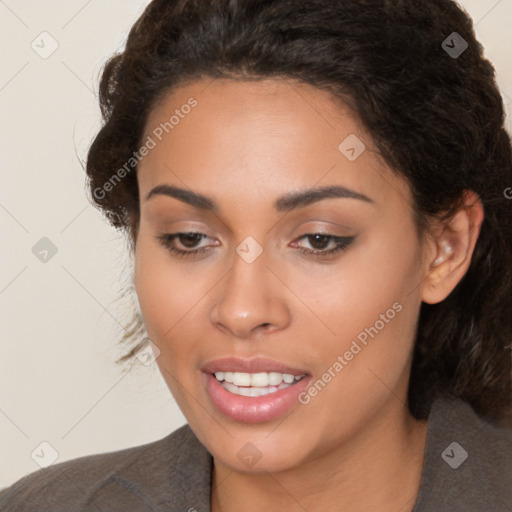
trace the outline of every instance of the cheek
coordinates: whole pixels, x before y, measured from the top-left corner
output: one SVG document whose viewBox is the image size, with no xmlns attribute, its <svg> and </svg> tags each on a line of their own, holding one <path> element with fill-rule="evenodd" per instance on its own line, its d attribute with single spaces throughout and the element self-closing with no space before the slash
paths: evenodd
<svg viewBox="0 0 512 512">
<path fill-rule="evenodd" d="M 373 233 L 358 241 L 358 245 L 341 256 L 339 262 L 333 265 L 312 267 L 312 271 L 290 269 L 294 274 L 289 277 L 296 290 L 300 290 L 300 298 L 317 314 L 317 320 L 324 320 L 324 331 L 330 330 L 344 337 L 352 337 L 364 329 L 373 325 L 384 314 L 399 322 L 404 315 L 395 315 L 394 303 L 398 302 L 404 307 L 410 303 L 416 305 L 418 286 L 421 282 L 420 253 L 419 244 L 415 237 L 413 228 L 404 226 L 402 230 L 398 227 L 391 232 Z"/>
<path fill-rule="evenodd" d="M 169 255 L 152 241 L 146 233 L 140 232 L 135 253 L 135 271 L 134 282 L 146 328 L 150 338 L 158 345 L 161 350 L 168 350 L 166 341 L 171 339 L 182 329 L 184 324 L 197 314 L 194 305 L 198 304 L 207 292 L 208 287 L 204 280 L 197 279 L 197 274 L 184 271 L 184 266 L 171 264 Z"/>
<path fill-rule="evenodd" d="M 321 372 L 332 366 L 342 355 L 343 361 L 342 379 L 334 379 L 337 383 L 332 386 L 333 401 L 349 394 L 356 401 L 362 397 L 375 395 L 380 380 L 393 389 L 402 377 L 412 350 L 417 318 L 421 302 L 418 284 L 421 278 L 419 245 L 412 226 L 381 234 L 373 233 L 370 239 L 361 242 L 361 249 L 348 252 L 342 258 L 339 265 L 332 266 L 330 273 L 313 275 L 298 274 L 295 279 L 297 289 L 303 290 L 301 298 L 317 315 L 306 314 L 307 322 L 303 327 L 304 332 L 324 334 L 316 336 L 309 352 L 316 355 L 315 367 Z M 382 391 L 387 393 L 387 388 L 383 386 Z"/>
<path fill-rule="evenodd" d="M 207 293 L 210 286 L 201 279 L 182 271 L 183 266 L 170 263 L 169 256 L 154 243 L 145 233 L 140 232 L 135 253 L 135 269 L 134 282 L 145 326 L 150 339 L 156 344 L 161 352 L 156 360 L 161 374 L 180 408 L 185 415 L 191 414 L 191 406 L 183 390 L 194 389 L 196 374 L 190 370 L 195 364 L 194 353 L 197 337 L 191 330 L 200 323 L 200 301 Z"/>
</svg>

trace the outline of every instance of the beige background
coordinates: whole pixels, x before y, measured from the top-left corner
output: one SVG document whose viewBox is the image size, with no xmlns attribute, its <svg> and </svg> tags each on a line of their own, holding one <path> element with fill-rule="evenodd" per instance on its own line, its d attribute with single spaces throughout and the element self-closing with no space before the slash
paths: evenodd
<svg viewBox="0 0 512 512">
<path fill-rule="evenodd" d="M 148 0 L 0 0 L 1 65 L 0 70 L 0 224 L 2 245 L 0 272 L 0 461 L 0 489 L 39 467 L 36 462 L 49 463 L 58 454 L 57 462 L 92 453 L 111 451 L 161 438 L 184 423 L 184 419 L 168 391 L 156 367 L 139 364 L 131 371 L 113 363 L 119 352 L 115 342 L 125 319 L 116 301 L 120 283 L 129 281 L 130 272 L 122 239 L 88 203 L 84 191 L 84 174 L 79 159 L 84 160 L 87 148 L 100 123 L 96 93 L 98 74 L 105 59 L 122 45 L 130 27 L 146 5 Z M 509 116 L 512 111 L 512 30 L 512 0 L 466 0 L 461 3 L 474 18 L 478 36 L 495 65 Z M 31 251 L 42 237 L 50 238 L 58 252 L 44 264 Z M 44 60 L 32 47 L 32 41 L 40 54 L 59 44 L 54 53 Z"/>
</svg>

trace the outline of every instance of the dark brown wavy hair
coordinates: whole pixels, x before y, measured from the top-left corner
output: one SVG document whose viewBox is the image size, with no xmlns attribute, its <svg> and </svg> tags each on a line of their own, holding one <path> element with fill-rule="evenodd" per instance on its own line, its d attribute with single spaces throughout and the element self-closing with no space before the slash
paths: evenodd
<svg viewBox="0 0 512 512">
<path fill-rule="evenodd" d="M 126 164 L 143 143 L 142 136 L 149 112 L 175 87 L 204 77 L 254 80 L 271 77 L 297 80 L 331 92 L 356 111 L 387 163 L 410 184 L 420 234 L 433 218 L 447 219 L 461 205 L 463 190 L 475 190 L 484 205 L 485 217 L 470 268 L 453 292 L 441 304 L 421 304 L 408 398 L 409 409 L 416 418 L 426 419 L 431 403 L 440 393 L 449 392 L 469 402 L 478 414 L 492 420 L 503 420 L 511 411 L 512 277 L 512 200 L 506 200 L 506 190 L 512 186 L 512 161 L 511 140 L 504 127 L 504 108 L 491 63 L 483 55 L 483 48 L 475 37 L 472 20 L 455 1 L 446 0 L 153 0 L 131 29 L 124 50 L 108 59 L 100 79 L 100 104 L 104 123 L 88 151 L 86 170 L 93 203 L 102 210 L 112 225 L 128 234 L 133 251 L 139 220 L 139 202 L 136 167 L 106 192 L 105 184 Z M 138 315 L 122 337 L 138 344 L 117 361 L 130 360 L 139 345 L 142 319 Z M 468 48 L 459 56 L 449 55 L 444 40 L 453 48 L 455 31 L 467 42 Z"/>
</svg>

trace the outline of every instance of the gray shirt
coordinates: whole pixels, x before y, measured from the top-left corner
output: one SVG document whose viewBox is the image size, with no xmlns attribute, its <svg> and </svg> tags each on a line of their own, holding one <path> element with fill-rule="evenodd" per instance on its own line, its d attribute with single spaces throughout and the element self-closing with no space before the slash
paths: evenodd
<svg viewBox="0 0 512 512">
<path fill-rule="evenodd" d="M 209 512 L 213 458 L 196 437 L 187 424 L 163 438 L 147 444 L 113 452 L 90 455 L 57 464 L 27 475 L 0 493 L 0 512 Z M 413 512 L 512 512 L 512 431 L 504 427 L 498 427 L 478 417 L 467 403 L 459 399 L 447 396 L 435 400 L 429 416 L 425 457 L 420 488 Z"/>
</svg>

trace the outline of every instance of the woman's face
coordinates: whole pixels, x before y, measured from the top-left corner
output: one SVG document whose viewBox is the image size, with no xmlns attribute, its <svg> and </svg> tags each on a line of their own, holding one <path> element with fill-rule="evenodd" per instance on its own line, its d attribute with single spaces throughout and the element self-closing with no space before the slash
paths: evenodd
<svg viewBox="0 0 512 512">
<path fill-rule="evenodd" d="M 426 268 L 413 217 L 409 186 L 383 163 L 366 131 L 347 109 L 333 103 L 328 93 L 307 85 L 274 80 L 246 82 L 205 80 L 192 83 L 173 92 L 150 113 L 144 137 L 149 152 L 139 165 L 140 218 L 135 257 L 135 285 L 148 335 L 161 352 L 156 363 L 193 431 L 217 460 L 237 471 L 278 471 L 296 467 L 339 448 L 346 447 L 362 433 L 407 416 L 406 399 L 412 349 Z M 174 251 L 189 251 L 183 257 Z"/>
</svg>

